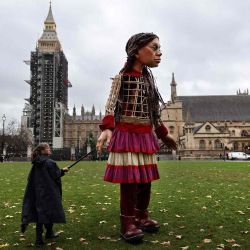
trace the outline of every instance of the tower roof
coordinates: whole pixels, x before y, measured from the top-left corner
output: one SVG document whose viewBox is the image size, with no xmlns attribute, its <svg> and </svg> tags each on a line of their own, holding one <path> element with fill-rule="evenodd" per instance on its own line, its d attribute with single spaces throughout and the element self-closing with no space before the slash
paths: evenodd
<svg viewBox="0 0 250 250">
<path fill-rule="evenodd" d="M 172 80 L 171 85 L 177 85 L 175 81 L 174 73 L 172 73 Z"/>
<path fill-rule="evenodd" d="M 189 122 L 191 117 L 193 121 L 197 122 L 210 121 L 250 121 L 250 113 L 249 109 L 250 103 L 250 95 L 217 95 L 219 96 L 213 95 L 215 96 L 178 96 L 178 98 L 182 103 L 182 112 L 184 121 L 189 120 Z"/>
<path fill-rule="evenodd" d="M 51 3 L 50 1 L 50 5 L 48 15 L 45 21 L 45 23 L 55 23 L 52 12 Z"/>
<path fill-rule="evenodd" d="M 43 33 L 39 40 L 38 41 L 38 47 L 39 51 L 44 52 L 57 52 L 61 50 L 61 45 L 57 36 L 56 28 L 56 24 L 53 17 L 51 5 L 51 1 L 50 4 L 48 15 L 44 23 L 44 28 Z"/>
</svg>

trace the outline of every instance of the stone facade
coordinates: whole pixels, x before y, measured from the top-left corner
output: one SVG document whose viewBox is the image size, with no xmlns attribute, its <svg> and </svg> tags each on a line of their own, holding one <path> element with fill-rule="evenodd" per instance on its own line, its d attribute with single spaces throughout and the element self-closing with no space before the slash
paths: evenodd
<svg viewBox="0 0 250 250">
<path fill-rule="evenodd" d="M 228 151 L 244 151 L 249 153 L 250 145 L 250 97 L 248 94 L 248 90 L 241 94 L 240 89 L 235 96 L 177 96 L 177 85 L 173 76 L 171 86 L 171 101 L 166 103 L 166 107 L 162 112 L 162 119 L 169 129 L 169 132 L 179 144 L 179 150 L 178 154 L 183 157 L 208 158 L 223 157 Z"/>
<path fill-rule="evenodd" d="M 81 115 L 76 115 L 76 110 L 74 106 L 73 110 L 73 114 L 72 116 L 68 115 L 66 115 L 64 123 L 64 148 L 69 148 L 82 149 L 87 146 L 86 145 L 88 139 L 91 134 L 92 134 L 95 142 L 97 138 L 101 131 L 99 127 L 100 124 L 103 117 L 100 111 L 99 115 L 96 115 L 94 105 L 91 112 L 87 111 L 85 111 L 83 105 L 81 108 Z"/>
</svg>

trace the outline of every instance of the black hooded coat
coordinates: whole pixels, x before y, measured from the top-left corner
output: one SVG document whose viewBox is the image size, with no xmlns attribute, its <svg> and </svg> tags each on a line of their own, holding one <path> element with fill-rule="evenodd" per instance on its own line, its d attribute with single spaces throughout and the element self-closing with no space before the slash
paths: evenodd
<svg viewBox="0 0 250 250">
<path fill-rule="evenodd" d="M 64 211 L 62 205 L 62 193 L 61 176 L 64 176 L 64 171 L 58 168 L 56 162 L 50 159 L 46 156 L 39 156 L 31 163 L 33 164 L 28 177 L 28 181 L 24 196 L 22 210 L 22 224 L 37 223 L 47 224 L 50 223 L 65 223 L 65 216 Z"/>
</svg>

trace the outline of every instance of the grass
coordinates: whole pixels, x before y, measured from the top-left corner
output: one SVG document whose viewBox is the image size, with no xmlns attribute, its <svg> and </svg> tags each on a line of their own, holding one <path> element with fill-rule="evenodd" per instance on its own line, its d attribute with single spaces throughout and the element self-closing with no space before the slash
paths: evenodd
<svg viewBox="0 0 250 250">
<path fill-rule="evenodd" d="M 153 235 L 146 234 L 144 243 L 136 246 L 130 245 L 119 239 L 119 185 L 103 182 L 103 177 L 105 162 L 81 162 L 62 178 L 63 184 L 63 203 L 66 214 L 67 224 L 61 224 L 55 225 L 55 231 L 61 231 L 60 237 L 53 242 L 47 241 L 50 245 L 42 249 L 147 249 L 151 248 L 158 249 L 184 249 L 188 246 L 190 247 L 185 249 L 250 249 L 250 203 L 250 162 L 216 162 L 194 161 L 161 161 L 158 166 L 162 178 L 152 184 L 152 197 L 150 205 L 151 217 L 162 223 L 160 233 Z M 25 249 L 33 243 L 35 230 L 30 224 L 24 236 L 19 231 L 21 205 L 28 172 L 30 168 L 30 163 L 10 163 L 0 164 L 0 248 L 7 249 Z M 57 162 L 60 167 L 68 166 L 69 162 Z"/>
</svg>

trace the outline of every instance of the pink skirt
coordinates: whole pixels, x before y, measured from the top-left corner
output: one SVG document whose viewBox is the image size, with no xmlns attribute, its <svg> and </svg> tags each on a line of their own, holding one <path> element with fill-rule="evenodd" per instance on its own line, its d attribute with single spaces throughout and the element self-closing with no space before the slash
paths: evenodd
<svg viewBox="0 0 250 250">
<path fill-rule="evenodd" d="M 140 132 L 140 133 L 121 130 L 116 128 L 113 133 L 112 138 L 109 145 L 108 150 L 110 152 L 105 173 L 104 180 L 109 182 L 116 183 L 147 183 L 151 182 L 160 178 L 157 167 L 157 161 L 155 153 L 159 150 L 159 146 L 157 141 L 151 130 L 145 133 Z"/>
</svg>

